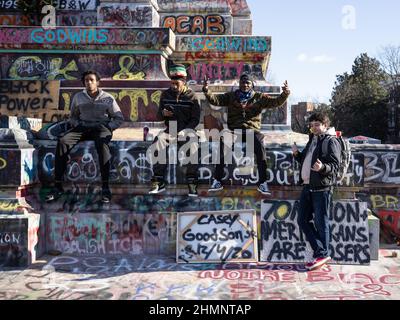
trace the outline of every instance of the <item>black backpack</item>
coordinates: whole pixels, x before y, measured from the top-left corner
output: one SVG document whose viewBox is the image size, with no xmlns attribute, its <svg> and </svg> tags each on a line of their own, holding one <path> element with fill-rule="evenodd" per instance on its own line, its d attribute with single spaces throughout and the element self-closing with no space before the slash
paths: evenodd
<svg viewBox="0 0 400 320">
<path fill-rule="evenodd" d="M 333 139 L 337 139 L 341 147 L 339 166 L 337 174 L 336 182 L 337 184 L 341 184 L 345 177 L 349 167 L 351 159 L 351 148 L 350 143 L 346 140 L 340 135 L 339 137 L 332 136 L 331 135 L 329 139 L 325 139 L 322 145 L 322 149 L 323 153 L 327 154 L 328 142 L 329 140 L 333 138 Z"/>
</svg>

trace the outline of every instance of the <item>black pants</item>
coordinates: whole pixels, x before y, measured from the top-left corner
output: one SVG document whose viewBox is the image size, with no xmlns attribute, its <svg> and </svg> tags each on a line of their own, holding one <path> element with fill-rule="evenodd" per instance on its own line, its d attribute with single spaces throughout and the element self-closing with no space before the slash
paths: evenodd
<svg viewBox="0 0 400 320">
<path fill-rule="evenodd" d="M 187 183 L 191 183 L 198 184 L 198 143 L 193 143 L 190 147 L 190 151 L 193 156 L 194 153 L 197 161 L 197 163 L 186 163 L 186 179 Z M 163 152 L 166 156 L 166 160 L 168 159 L 170 141 L 165 135 L 165 133 L 161 133 L 153 140 L 152 146 L 157 153 Z M 164 177 L 167 170 L 168 161 L 165 161 L 163 163 L 152 161 L 153 165 L 153 176 L 152 181 L 159 181 L 157 182 L 165 181 Z M 182 146 L 186 144 L 186 141 L 177 141 L 178 154 Z"/>
<path fill-rule="evenodd" d="M 108 187 L 110 170 L 111 155 L 109 145 L 109 143 L 112 137 L 112 133 L 104 124 L 94 128 L 85 127 L 80 125 L 71 130 L 58 140 L 56 149 L 55 164 L 55 175 L 56 185 L 60 185 L 63 180 L 63 176 L 67 167 L 68 156 L 73 147 L 81 141 L 92 140 L 94 141 L 99 160 L 103 187 Z"/>
<path fill-rule="evenodd" d="M 246 129 L 254 134 L 254 151 L 256 159 L 257 167 L 259 178 L 259 183 L 264 183 L 267 179 L 267 164 L 266 151 L 263 144 L 264 135 L 262 133 L 252 130 Z M 224 143 L 220 139 L 220 159 L 219 164 L 216 165 L 214 176 L 215 179 L 221 181 L 224 176 Z M 242 130 L 241 135 L 242 133 L 242 141 L 246 144 L 246 130 Z"/>
</svg>

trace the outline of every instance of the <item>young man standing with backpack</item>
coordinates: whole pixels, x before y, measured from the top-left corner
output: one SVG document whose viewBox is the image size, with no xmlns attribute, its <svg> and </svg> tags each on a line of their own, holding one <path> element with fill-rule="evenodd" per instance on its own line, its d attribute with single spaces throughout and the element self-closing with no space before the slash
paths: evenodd
<svg viewBox="0 0 400 320">
<path fill-rule="evenodd" d="M 328 116 L 322 113 L 314 113 L 309 117 L 310 131 L 311 131 L 310 138 L 304 150 L 300 152 L 295 144 L 292 147 L 294 157 L 300 164 L 300 182 L 303 186 L 298 213 L 298 223 L 300 230 L 304 233 L 314 252 L 313 256 L 314 260 L 306 264 L 306 269 L 313 270 L 322 266 L 330 260 L 329 251 L 329 213 L 332 202 L 333 187 L 336 183 L 338 170 L 340 165 L 341 149 L 340 143 L 336 137 L 336 132 L 334 128 L 329 128 L 330 122 Z"/>
</svg>

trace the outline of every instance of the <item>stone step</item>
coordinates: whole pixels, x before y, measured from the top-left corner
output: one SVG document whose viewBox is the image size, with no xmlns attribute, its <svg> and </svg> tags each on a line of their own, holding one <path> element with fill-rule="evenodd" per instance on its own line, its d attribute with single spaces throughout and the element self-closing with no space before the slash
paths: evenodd
<svg viewBox="0 0 400 320">
<path fill-rule="evenodd" d="M 47 251 L 59 251 L 70 254 L 125 254 L 129 255 L 144 254 L 174 254 L 176 249 L 177 229 L 177 212 L 209 212 L 222 210 L 231 211 L 242 209 L 255 209 L 257 213 L 258 236 L 261 261 L 280 262 L 300 262 L 309 257 L 310 249 L 298 227 L 296 217 L 299 203 L 295 200 L 255 200 L 251 198 L 219 198 L 157 197 L 137 196 L 132 199 L 132 206 L 129 211 L 119 211 L 114 208 L 103 208 L 97 212 L 76 211 L 71 212 L 44 210 L 41 217 L 45 219 L 46 230 L 45 241 Z M 379 248 L 379 226 L 376 219 L 367 215 L 366 204 L 353 200 L 334 201 L 330 216 L 332 238 L 331 242 L 335 255 L 334 259 L 337 263 L 364 264 L 377 257 L 376 253 Z M 303 250 L 306 257 L 301 258 Z"/>
<path fill-rule="evenodd" d="M 29 213 L 30 214 L 18 215 L 0 215 L 0 268 L 5 267 L 26 267 L 35 262 L 38 257 L 45 253 L 45 243 L 44 239 L 45 223 L 44 215 Z"/>
<path fill-rule="evenodd" d="M 183 191 L 183 186 L 173 187 L 169 194 L 147 195 L 144 188 L 135 188 L 135 193 L 128 196 L 126 192 L 129 188 L 117 188 L 121 193 L 114 197 L 110 205 L 104 205 L 94 198 L 98 195 L 92 190 L 87 190 L 87 194 L 71 194 L 51 204 L 44 203 L 43 194 L 30 192 L 26 198 L 30 206 L 36 213 L 0 215 L 0 245 L 2 249 L 1 264 L 5 266 L 27 266 L 39 256 L 45 252 L 57 251 L 76 254 L 125 254 L 129 255 L 144 254 L 174 254 L 176 248 L 177 224 L 177 212 L 194 212 L 233 211 L 243 209 L 255 209 L 257 216 L 259 251 L 263 261 L 278 262 L 301 262 L 296 251 L 299 246 L 305 248 L 304 237 L 299 232 L 296 220 L 298 201 L 289 199 L 299 199 L 300 188 L 294 188 L 286 191 L 275 189 L 271 197 L 262 196 L 255 189 L 230 187 L 216 195 L 211 196 L 204 190 L 197 199 L 183 195 L 177 195 L 176 191 Z M 330 215 L 334 246 L 346 245 L 346 253 L 342 252 L 344 248 L 337 249 L 340 254 L 335 261 L 339 263 L 366 263 L 371 259 L 375 259 L 379 245 L 379 219 L 367 215 L 366 203 L 353 200 L 335 200 Z M 362 261 L 351 256 L 364 254 Z M 275 198 L 274 194 L 281 195 Z"/>
<path fill-rule="evenodd" d="M 152 142 L 148 141 L 112 141 L 110 145 L 112 157 L 110 180 L 111 184 L 145 184 L 150 182 L 152 174 L 152 169 L 146 154 Z M 87 141 L 78 144 L 71 153 L 66 175 L 66 181 L 78 183 L 91 183 L 100 181 L 100 176 L 96 150 L 92 141 Z M 267 177 L 269 184 L 279 186 L 291 186 L 297 184 L 299 177 L 299 164 L 294 161 L 290 147 L 268 148 L 267 153 L 268 164 Z M 260 184 L 257 172 L 251 163 L 252 159 L 245 154 L 245 149 L 241 154 L 230 159 L 233 164 L 227 166 L 223 182 L 229 185 L 239 185 L 254 186 Z M 37 142 L 38 156 L 38 170 L 39 180 L 44 184 L 51 184 L 53 180 L 56 141 L 41 140 Z M 200 143 L 199 157 L 200 165 L 198 177 L 201 183 L 210 183 L 214 170 L 214 165 L 208 163 L 217 158 L 218 142 Z M 347 175 L 343 182 L 345 187 L 362 186 L 364 181 L 363 161 L 364 157 L 363 152 L 353 152 L 352 158 Z M 178 165 L 168 165 L 165 179 L 172 184 L 185 184 L 184 169 Z M 171 153 L 177 148 L 171 147 Z"/>
</svg>

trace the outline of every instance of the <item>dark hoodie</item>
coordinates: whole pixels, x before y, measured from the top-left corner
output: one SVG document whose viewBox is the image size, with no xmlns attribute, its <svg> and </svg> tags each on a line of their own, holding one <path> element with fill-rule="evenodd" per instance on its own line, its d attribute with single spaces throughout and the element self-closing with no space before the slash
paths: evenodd
<svg viewBox="0 0 400 320">
<path fill-rule="evenodd" d="M 338 140 L 333 136 L 336 136 L 334 128 L 329 128 L 326 133 L 318 136 L 317 144 L 312 156 L 311 167 L 316 161 L 318 157 L 322 163 L 324 167 L 318 172 L 310 170 L 310 187 L 314 190 L 324 190 L 335 184 L 340 161 L 341 148 Z M 294 155 L 295 160 L 300 163 L 300 184 L 304 184 L 301 177 L 302 167 L 306 156 L 314 135 L 310 134 L 309 140 L 304 150 Z M 325 139 L 328 139 L 327 143 L 326 154 L 323 153 L 322 146 Z"/>
<path fill-rule="evenodd" d="M 166 132 L 169 132 L 169 121 L 177 121 L 177 129 L 178 133 L 184 129 L 195 129 L 200 121 L 200 108 L 197 96 L 192 89 L 186 87 L 183 93 L 179 93 L 174 91 L 170 88 L 162 92 L 160 99 L 160 103 L 158 111 L 157 116 L 159 120 L 164 120 L 167 127 Z M 163 108 L 173 112 L 173 117 L 164 117 L 162 113 Z"/>
</svg>

